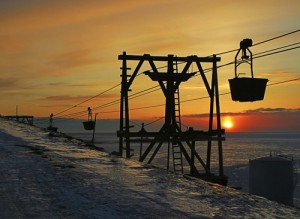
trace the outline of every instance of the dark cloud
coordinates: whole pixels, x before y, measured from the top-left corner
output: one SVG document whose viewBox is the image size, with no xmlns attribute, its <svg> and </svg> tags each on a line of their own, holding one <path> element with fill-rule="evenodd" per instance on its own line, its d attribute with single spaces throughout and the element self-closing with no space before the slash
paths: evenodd
<svg viewBox="0 0 300 219">
<path fill-rule="evenodd" d="M 270 113 L 300 113 L 300 108 L 295 109 L 283 108 L 256 108 L 258 109 L 253 109 L 247 110 L 243 112 L 222 112 L 221 115 L 224 116 L 233 116 L 246 115 L 253 114 Z M 182 117 L 194 118 L 198 117 L 196 118 L 206 117 L 210 115 L 207 113 L 204 114 L 198 114 L 182 115 Z"/>
<path fill-rule="evenodd" d="M 39 107 L 46 108 L 55 108 L 59 107 L 68 108 L 73 106 L 74 105 L 68 104 L 56 104 L 55 106 L 51 105 L 46 105 L 40 104 Z"/>
<path fill-rule="evenodd" d="M 68 83 L 64 82 L 52 82 L 47 84 L 49 86 L 68 86 Z"/>
<path fill-rule="evenodd" d="M 53 82 L 46 84 L 49 86 L 53 86 L 53 87 L 57 86 L 72 87 L 92 87 L 100 85 L 98 84 L 87 83 L 83 84 L 75 83 L 70 84 L 72 83 L 62 82 Z"/>
<path fill-rule="evenodd" d="M 53 101 L 73 101 L 71 102 L 81 101 L 88 98 L 87 96 L 77 96 L 73 97 L 75 96 L 63 95 L 59 95 L 55 96 L 49 96 L 44 98 L 44 100 Z"/>
<path fill-rule="evenodd" d="M 295 109 L 279 108 L 257 108 L 259 109 L 248 110 L 244 112 L 247 113 L 271 113 L 282 112 L 286 112 L 295 111 Z"/>
<path fill-rule="evenodd" d="M 55 96 L 49 96 L 39 100 L 46 101 L 51 101 L 58 102 L 65 101 L 77 103 L 84 101 L 91 98 L 93 96 L 78 96 L 62 95 L 59 95 Z M 99 96 L 100 99 L 100 97 L 105 99 L 108 98 L 108 99 L 111 98 L 119 97 L 119 95 L 115 94 L 102 94 L 103 95 Z"/>
<path fill-rule="evenodd" d="M 19 85 L 19 79 L 13 78 L 0 78 L 0 88 L 1 90 L 5 90 L 9 89 L 14 88 Z"/>
</svg>

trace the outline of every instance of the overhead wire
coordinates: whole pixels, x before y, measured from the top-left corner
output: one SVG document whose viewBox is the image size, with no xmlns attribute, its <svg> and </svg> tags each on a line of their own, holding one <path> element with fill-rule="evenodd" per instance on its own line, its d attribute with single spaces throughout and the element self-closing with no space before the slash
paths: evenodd
<svg viewBox="0 0 300 219">
<path fill-rule="evenodd" d="M 139 110 L 153 108 L 161 106 L 163 106 L 166 104 L 155 104 L 157 105 L 152 105 L 141 107 L 134 108 L 130 109 L 130 111 L 137 110 Z M 267 86 L 277 85 L 278 84 L 282 84 L 295 81 L 300 80 L 300 78 L 293 78 L 295 79 L 291 79 L 278 82 L 275 82 L 271 84 L 267 84 Z M 197 101 L 197 100 L 208 99 L 211 97 L 209 96 L 204 96 L 202 97 L 201 97 L 189 99 L 184 100 L 180 101 L 181 103 Z M 218 94 L 221 96 L 230 94 L 232 92 L 226 92 Z M 106 112 L 104 113 L 118 112 L 120 111 L 108 111 L 110 112 Z M 163 116 L 162 118 L 164 118 Z"/>
<path fill-rule="evenodd" d="M 290 47 L 295 45 L 299 45 L 300 43 L 300 42 L 296 42 L 298 43 L 293 43 L 288 45 L 279 47 L 272 49 L 257 53 L 254 55 L 258 55 L 274 51 L 281 49 Z"/>
<path fill-rule="evenodd" d="M 293 31 L 277 36 L 266 40 L 256 43 L 252 45 L 255 46 L 268 42 L 273 41 L 273 40 L 281 38 L 292 34 L 296 33 L 300 31 L 300 29 L 298 29 Z"/>
<path fill-rule="evenodd" d="M 262 44 L 272 41 L 276 39 L 278 39 L 292 34 L 296 33 L 300 31 L 300 29 L 296 29 L 298 30 L 291 31 L 287 33 L 279 35 L 275 37 L 265 40 L 259 42 L 252 45 L 252 47 Z M 223 55 L 228 53 L 235 52 L 239 50 L 239 48 L 235 49 L 222 52 L 215 54 L 213 55 Z"/>
<path fill-rule="evenodd" d="M 152 87 L 132 95 L 132 99 L 141 96 L 151 93 L 155 91 L 160 90 L 159 86 L 155 86 L 153 87 Z M 288 51 L 290 50 L 299 48 L 300 46 L 296 46 L 298 47 L 295 47 L 287 49 L 274 52 L 266 54 L 256 57 L 255 55 L 254 58 L 260 58 L 266 56 L 271 55 L 282 52 Z M 94 108 L 95 109 L 99 109 L 114 105 L 119 104 L 119 100 L 115 100 L 113 101 L 108 103 Z M 151 108 L 160 106 L 164 106 L 164 104 L 157 104 L 155 105 L 141 107 L 130 109 L 131 110 L 137 110 Z M 81 112 L 69 114 L 64 116 L 73 116 L 77 115 L 79 117 L 85 114 L 86 113 L 85 111 L 81 111 Z M 188 102 L 196 100 L 204 99 L 210 97 L 199 97 L 201 98 L 196 98 L 180 101 L 183 102 Z M 229 65 L 233 64 L 235 62 L 231 62 L 224 64 L 217 67 L 220 68 Z M 210 68 L 206 69 L 204 69 L 204 72 L 210 71 L 212 69 Z M 104 113 L 119 112 L 117 111 L 109 111 L 107 112 L 102 112 Z M 267 52 L 279 49 L 280 48 L 276 48 L 268 51 L 265 51 Z M 282 48 L 286 48 L 287 46 L 283 46 L 285 47 L 279 47 Z M 230 92 L 227 92 L 226 94 L 230 94 Z M 294 44 L 290 44 L 289 47 L 290 46 Z M 154 88 L 158 88 L 154 90 L 153 91 Z M 295 45 L 297 44 L 299 43 L 295 43 Z M 224 94 L 220 94 L 220 95 L 224 95 Z M 261 52 L 264 53 L 266 53 L 265 52 Z"/>
<path fill-rule="evenodd" d="M 279 53 L 292 50 L 294 49 L 298 49 L 300 46 L 289 48 L 284 50 L 276 51 L 277 50 L 289 47 L 295 45 L 299 44 L 300 42 L 297 42 L 292 44 L 262 52 L 255 55 L 254 58 L 259 58 Z M 55 114 L 55 116 L 59 115 L 72 109 L 95 98 L 100 96 L 105 93 L 115 88 L 120 86 L 120 83 L 102 92 L 83 101 L 67 109 Z M 132 99 L 160 90 L 159 85 L 152 87 L 128 96 Z M 254 46 L 256 46 L 273 40 L 287 36 L 300 31 L 300 29 L 293 31 L 262 41 L 253 45 Z M 100 109 L 108 107 L 119 103 L 120 100 L 114 100 L 114 101 L 98 106 L 97 106 L 93 109 Z M 65 117 L 78 115 L 81 116 L 85 113 L 87 113 L 85 111 L 81 111 L 81 112 L 72 113 L 64 115 Z M 225 54 L 231 52 L 237 51 L 239 49 L 233 49 L 235 50 L 231 50 L 216 54 L 216 55 L 220 55 Z M 224 64 L 217 67 L 219 68 L 233 64 L 235 62 L 231 62 Z M 209 69 L 204 69 L 205 72 L 209 71 L 213 68 L 207 68 Z M 145 107 L 140 107 L 135 109 L 130 109 L 133 110 L 142 109 Z M 164 68 L 168 66 L 162 66 L 157 68 L 158 69 Z M 136 75 L 138 76 L 142 74 L 147 71 L 145 71 L 138 74 Z M 156 106 L 160 106 L 163 104 L 159 104 Z M 194 98 L 197 99 L 204 99 L 202 98 Z M 189 101 L 193 101 L 191 100 L 186 100 L 186 102 Z M 105 112 L 103 113 L 107 113 L 109 112 Z M 271 52 L 274 51 L 276 52 Z"/>
<path fill-rule="evenodd" d="M 55 114 L 53 115 L 56 116 L 57 116 L 65 112 L 69 111 L 69 110 L 81 105 L 82 104 L 91 100 L 104 94 L 104 93 L 108 93 L 107 92 L 112 90 L 121 85 L 120 84 L 120 83 L 102 92 L 87 99 L 73 106 L 62 111 Z"/>
<path fill-rule="evenodd" d="M 292 50 L 297 49 L 299 49 L 300 47 L 300 46 L 295 46 L 297 47 L 294 47 L 278 51 L 273 52 L 266 54 L 252 57 L 254 58 L 252 59 L 255 59 L 267 56 L 276 54 Z"/>
<path fill-rule="evenodd" d="M 155 123 L 163 119 L 165 117 L 161 117 L 157 119 L 148 123 L 147 123 L 144 125 L 145 127 Z"/>
<path fill-rule="evenodd" d="M 55 114 L 55 116 L 59 115 L 72 109 L 79 106 L 80 105 L 102 95 L 115 88 L 120 86 L 120 83 L 100 93 L 85 100 L 81 102 L 80 103 L 68 108 L 69 109 L 67 109 Z M 115 101 L 110 102 L 106 104 L 99 106 L 93 109 L 98 109 L 103 107 L 101 106 L 109 106 L 117 104 L 118 101 L 119 103 L 119 100 L 115 100 Z M 144 90 L 139 93 L 133 94 L 132 96 L 138 95 L 138 96 L 142 95 L 140 93 L 146 92 L 146 91 L 160 86 L 155 86 L 148 89 Z M 136 77 L 141 75 L 147 71 L 148 70 L 141 72 L 136 75 Z M 157 69 L 165 68 L 168 66 L 160 66 L 162 67 L 157 67 Z M 70 114 L 62 115 L 65 117 L 71 115 L 72 115 L 72 113 Z M 157 88 L 155 91 L 158 90 Z M 149 93 L 151 93 L 150 91 Z M 136 98 L 135 96 L 134 98 Z"/>
<path fill-rule="evenodd" d="M 267 86 L 271 86 L 285 83 L 292 82 L 299 80 L 300 80 L 300 76 L 299 78 L 296 78 L 288 80 L 278 82 L 270 83 L 272 84 L 267 84 Z"/>
</svg>

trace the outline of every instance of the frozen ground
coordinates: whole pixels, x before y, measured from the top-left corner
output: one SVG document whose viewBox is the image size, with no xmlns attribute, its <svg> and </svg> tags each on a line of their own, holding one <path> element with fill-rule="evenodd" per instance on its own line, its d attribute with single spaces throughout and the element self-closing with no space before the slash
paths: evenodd
<svg viewBox="0 0 300 219">
<path fill-rule="evenodd" d="M 103 152 L 89 148 L 80 141 L 52 135 L 37 128 L 8 121 L 0 120 L 0 218 L 79 218 L 300 218 L 300 209 L 286 206 L 255 196 L 245 194 L 233 189 L 205 182 L 198 179 L 169 174 L 159 169 L 146 166 L 136 162 L 115 157 Z"/>
</svg>

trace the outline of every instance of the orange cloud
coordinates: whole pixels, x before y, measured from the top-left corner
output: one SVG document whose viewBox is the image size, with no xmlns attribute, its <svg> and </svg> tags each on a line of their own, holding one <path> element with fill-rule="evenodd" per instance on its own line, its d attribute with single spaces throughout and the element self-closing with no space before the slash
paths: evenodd
<svg viewBox="0 0 300 219">
<path fill-rule="evenodd" d="M 120 0 L 116 1 L 78 1 L 74 2 L 62 1 L 44 1 L 26 6 L 24 4 L 22 8 L 17 8 L 9 13 L 5 13 L 0 16 L 0 22 L 2 33 L 13 33 L 28 32 L 56 27 L 60 27 L 71 24 L 85 22 L 94 19 L 104 18 L 104 17 L 117 15 L 126 11 L 132 11 L 141 7 L 145 7 L 148 5 L 158 4 L 157 2 L 153 1 L 146 2 L 134 0 L 128 1 L 123 1 Z"/>
<path fill-rule="evenodd" d="M 50 62 L 50 64 L 58 68 L 62 69 L 67 70 L 70 68 L 86 66 L 86 65 L 99 64 L 100 60 L 95 57 L 93 57 L 92 51 L 89 51 L 85 49 L 84 50 L 70 51 L 64 52 L 55 56 Z"/>
<path fill-rule="evenodd" d="M 233 126 L 226 131 L 237 132 L 256 132 L 279 131 L 300 131 L 300 109 L 273 108 L 258 108 L 260 109 L 249 110 L 239 113 L 222 113 L 221 119 L 222 118 L 230 117 Z M 182 118 L 183 122 L 190 126 L 200 129 L 206 130 L 208 126 L 208 114 L 200 114 L 198 115 L 183 115 Z"/>
<path fill-rule="evenodd" d="M 273 4 L 271 0 L 246 2 L 236 0 L 230 1 L 196 1 L 162 0 L 158 1 L 122 0 L 103 1 L 91 0 L 82 1 L 78 0 L 70 1 L 59 0 L 45 1 L 0 1 L 0 73 L 3 78 L 1 91 L 2 99 L 0 105 L 12 108 L 18 103 L 27 103 L 29 113 L 30 108 L 36 100 L 41 101 L 43 105 L 53 103 L 61 105 L 63 101 L 69 101 L 72 106 L 76 101 L 76 97 L 79 102 L 89 95 L 108 88 L 120 82 L 120 68 L 121 62 L 117 60 L 117 56 L 125 50 L 129 54 L 140 54 L 149 53 L 153 55 L 162 55 L 173 54 L 181 56 L 195 54 L 205 56 L 215 52 L 220 52 L 237 48 L 240 40 L 244 37 L 255 37 L 255 43 L 296 28 L 299 15 L 297 10 L 298 0 L 291 0 L 288 4 L 279 1 Z M 267 87 L 265 102 L 240 104 L 229 102 L 229 95 L 221 98 L 222 110 L 235 112 L 250 108 L 283 106 L 293 108 L 299 107 L 298 99 L 299 85 L 297 81 L 285 86 L 275 86 L 281 89 Z M 254 67 L 261 76 L 269 72 L 282 72 L 282 74 L 270 74 L 270 83 L 294 77 L 299 68 L 298 55 L 294 52 L 293 55 L 268 58 L 268 62 L 256 60 Z M 220 69 L 220 93 L 222 93 L 228 78 L 233 76 L 233 69 L 231 65 L 229 70 Z M 197 98 L 201 90 L 183 89 L 181 100 Z M 156 99 L 148 97 L 136 100 L 131 106 L 151 105 L 150 101 Z M 148 79 L 134 86 L 145 90 L 151 86 Z M 222 56 L 222 64 L 233 60 L 233 53 Z M 194 103 L 186 102 L 188 113 L 194 113 Z M 157 114 L 158 110 L 142 111 L 148 113 L 147 117 Z M 259 46 L 258 53 L 265 49 Z M 98 105 L 103 102 L 99 101 L 92 104 Z M 192 87 L 204 85 L 196 83 Z M 56 95 L 56 99 L 46 99 Z M 289 38 L 297 41 L 297 34 L 296 38 Z M 289 101 L 291 97 L 294 101 Z M 228 101 L 223 104 L 223 100 Z"/>
</svg>

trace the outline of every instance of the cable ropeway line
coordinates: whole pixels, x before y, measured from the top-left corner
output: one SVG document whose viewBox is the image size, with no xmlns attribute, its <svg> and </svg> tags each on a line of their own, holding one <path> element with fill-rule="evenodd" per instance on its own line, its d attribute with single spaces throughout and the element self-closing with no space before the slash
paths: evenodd
<svg viewBox="0 0 300 219">
<path fill-rule="evenodd" d="M 156 91 L 160 89 L 150 90 L 155 88 L 158 86 L 155 86 L 142 91 L 135 94 L 129 95 L 133 98 L 136 98 Z M 287 49 L 274 52 L 262 55 L 257 57 L 258 56 L 254 55 L 253 59 L 259 58 L 287 51 L 300 48 L 300 46 L 296 46 L 298 47 L 295 47 Z M 107 103 L 103 105 L 98 106 L 94 108 L 95 110 L 105 108 L 114 105 L 119 104 L 119 100 L 118 99 L 111 102 Z M 218 68 L 224 67 L 229 65 L 234 64 L 234 62 L 231 62 L 218 66 Z M 191 100 L 183 100 L 180 102 L 186 102 L 193 101 L 193 99 L 189 99 Z M 78 116 L 79 117 L 85 114 L 85 111 L 80 111 L 82 112 L 77 112 L 79 113 L 83 113 Z M 193 98 L 196 100 L 200 99 L 209 98 L 207 97 L 202 97 L 198 98 Z M 204 69 L 204 72 L 207 72 L 211 70 L 211 68 L 207 68 L 209 69 Z M 143 107 L 139 107 L 141 108 L 131 109 L 133 110 L 142 109 L 146 109 Z M 64 115 L 64 116 L 68 116 L 76 114 L 77 113 L 73 113 L 71 114 Z M 142 94 L 146 91 L 150 91 L 149 92 Z M 159 104 L 159 106 L 163 105 L 164 104 Z M 146 107 L 149 108 L 150 108 L 150 106 Z M 104 113 L 108 113 L 110 112 L 106 112 Z M 196 75 L 192 76 L 195 77 Z M 230 93 L 225 93 L 227 94 L 231 93 L 229 92 Z M 262 54 L 261 52 L 260 54 Z M 220 95 L 222 95 L 221 93 Z"/>
<path fill-rule="evenodd" d="M 252 45 L 252 47 L 266 43 L 274 40 L 277 39 L 288 36 L 289 35 L 296 33 L 300 31 L 300 29 L 298 29 L 293 31 L 277 36 L 272 38 L 259 42 Z M 215 54 L 216 55 L 222 55 L 233 52 L 237 52 L 238 51 L 238 47 L 237 49 L 230 50 L 223 52 Z"/>
<path fill-rule="evenodd" d="M 75 117 L 71 117 L 67 118 L 66 117 L 62 118 L 58 117 L 55 119 L 60 119 L 55 123 L 63 122 L 66 120 L 80 118 L 81 116 L 86 114 L 86 111 L 82 111 L 77 113 L 83 113 Z M 269 84 L 266 85 L 268 86 L 272 86 L 276 85 L 281 84 L 292 82 L 299 80 L 300 80 L 300 78 L 293 78 L 295 79 L 291 79 L 283 81 L 276 82 Z M 164 104 L 156 104 L 158 105 L 153 105 L 141 107 L 130 109 L 130 111 L 140 110 L 144 109 L 153 108 L 164 106 Z M 181 101 L 182 103 L 187 102 L 191 102 L 201 100 L 210 98 L 208 97 L 210 96 L 205 96 L 203 97 L 195 98 L 183 100 Z M 145 126 L 151 125 L 151 124 L 156 122 L 160 120 L 165 117 L 161 117 L 161 118 L 145 124 Z M 110 113 L 119 112 L 118 110 L 114 110 L 114 111 L 101 112 L 97 111 L 97 113 Z M 231 93 L 229 92 L 219 93 L 220 96 L 228 95 Z M 47 120 L 45 123 L 49 121 L 48 120 L 48 118 L 38 118 L 42 120 L 43 119 Z"/>
<path fill-rule="evenodd" d="M 293 47 L 291 48 L 287 48 L 296 45 L 300 44 L 300 42 L 296 42 L 298 43 L 295 43 L 269 50 L 258 53 L 253 56 L 254 60 L 255 59 L 280 53 L 300 48 L 300 46 Z M 120 86 L 120 83 L 102 92 L 83 101 L 75 105 L 57 113 L 54 115 L 56 116 L 60 115 L 93 99 L 102 95 Z M 133 99 L 156 91 L 160 89 L 154 89 L 160 86 L 157 86 L 159 85 L 152 87 L 141 91 L 136 93 L 129 96 Z M 254 46 L 261 45 L 261 44 L 287 36 L 296 33 L 300 31 L 300 29 L 293 31 L 262 41 L 255 44 L 252 45 Z M 105 104 L 94 107 L 94 109 L 100 109 L 108 107 L 119 103 L 119 100 L 116 100 Z M 61 115 L 64 116 L 79 115 L 83 115 L 85 111 L 80 111 L 82 112 L 70 113 L 71 114 Z M 235 49 L 215 54 L 217 55 L 221 55 L 232 52 L 236 51 L 239 49 Z M 229 65 L 234 64 L 234 62 L 230 62 L 225 64 L 218 66 L 218 68 L 224 67 Z M 204 69 L 204 73 L 205 72 L 211 71 L 211 68 L 207 68 L 209 69 Z M 167 66 L 160 66 L 162 67 L 157 67 L 157 69 L 165 68 Z M 145 71 L 141 72 L 136 76 L 142 75 Z M 177 64 L 181 64 L 183 63 L 179 63 Z M 275 50 L 280 50 L 278 51 Z"/>
</svg>

